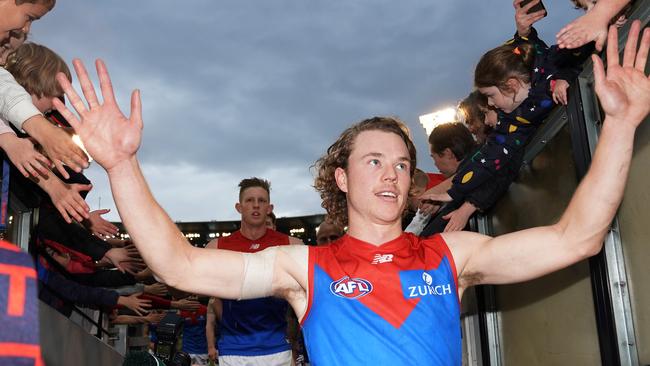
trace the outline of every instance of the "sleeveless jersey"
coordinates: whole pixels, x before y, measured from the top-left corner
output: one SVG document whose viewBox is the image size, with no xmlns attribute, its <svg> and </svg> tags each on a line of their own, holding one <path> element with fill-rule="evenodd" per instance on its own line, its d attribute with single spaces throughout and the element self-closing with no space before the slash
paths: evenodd
<svg viewBox="0 0 650 366">
<path fill-rule="evenodd" d="M 208 352 L 206 333 L 206 319 L 207 307 L 202 305 L 197 311 L 181 311 L 179 315 L 184 319 L 184 323 L 182 339 L 182 351 L 183 351 L 189 354 L 207 354 Z"/>
<path fill-rule="evenodd" d="M 218 349 L 220 355 L 255 356 L 266 355 L 285 351 L 291 349 L 286 337 L 288 303 L 286 301 L 272 297 L 258 299 L 246 300 L 222 300 L 223 304 L 222 318 L 219 324 L 219 332 Z M 249 253 L 260 251 L 269 247 L 289 244 L 289 236 L 268 228 L 264 236 L 256 240 L 250 240 L 237 231 L 227 237 L 220 238 L 218 242 L 218 248 Z"/>
<path fill-rule="evenodd" d="M 309 248 L 309 299 L 307 312 L 302 322 L 303 330 L 310 360 L 313 365 L 461 365 L 460 308 L 457 289 L 455 264 L 448 247 L 440 235 L 427 239 L 421 239 L 410 233 L 405 234 L 378 247 L 346 235 L 329 246 Z"/>
</svg>

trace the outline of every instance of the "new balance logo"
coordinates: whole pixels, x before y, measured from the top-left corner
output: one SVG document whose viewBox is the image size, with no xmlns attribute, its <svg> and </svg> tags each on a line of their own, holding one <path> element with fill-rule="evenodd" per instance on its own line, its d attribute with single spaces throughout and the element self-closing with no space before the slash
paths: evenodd
<svg viewBox="0 0 650 366">
<path fill-rule="evenodd" d="M 383 254 L 385 255 L 380 254 L 376 254 L 374 257 L 372 262 L 370 263 L 373 264 L 378 264 L 392 262 L 393 260 L 393 254 Z"/>
<path fill-rule="evenodd" d="M 258 244 L 254 243 L 253 245 L 252 243 L 249 249 L 251 250 L 255 250 L 260 248 L 260 244 Z"/>
</svg>

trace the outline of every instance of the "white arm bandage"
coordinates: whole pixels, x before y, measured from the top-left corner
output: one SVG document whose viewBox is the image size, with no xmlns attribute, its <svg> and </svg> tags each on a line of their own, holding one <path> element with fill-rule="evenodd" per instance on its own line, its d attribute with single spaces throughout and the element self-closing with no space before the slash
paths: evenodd
<svg viewBox="0 0 650 366">
<path fill-rule="evenodd" d="M 241 291 L 241 297 L 237 300 L 265 297 L 272 295 L 272 287 L 275 263 L 278 247 L 271 247 L 256 253 L 242 253 L 244 261 L 244 274 Z"/>
</svg>

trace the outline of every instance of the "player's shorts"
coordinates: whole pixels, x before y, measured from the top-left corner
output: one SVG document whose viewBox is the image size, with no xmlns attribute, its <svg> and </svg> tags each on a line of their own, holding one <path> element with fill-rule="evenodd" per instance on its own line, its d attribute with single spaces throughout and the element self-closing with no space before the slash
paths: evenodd
<svg viewBox="0 0 650 366">
<path fill-rule="evenodd" d="M 292 354 L 291 350 L 281 352 L 269 355 L 255 356 L 241 356 L 235 355 L 219 356 L 219 366 L 291 366 Z"/>
</svg>

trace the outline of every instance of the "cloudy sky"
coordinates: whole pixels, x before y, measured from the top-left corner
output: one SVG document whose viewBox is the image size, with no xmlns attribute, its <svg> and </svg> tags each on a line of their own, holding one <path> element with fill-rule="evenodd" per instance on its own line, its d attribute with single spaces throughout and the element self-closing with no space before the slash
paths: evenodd
<svg viewBox="0 0 650 366">
<path fill-rule="evenodd" d="M 272 200 L 280 217 L 321 213 L 320 199 L 312 187 L 313 177 L 310 166 L 348 125 L 374 115 L 398 116 L 410 126 L 418 149 L 418 165 L 426 171 L 436 171 L 428 153 L 424 129 L 419 125 L 418 116 L 456 103 L 470 91 L 474 67 L 480 55 L 514 34 L 514 11 L 511 1 L 421 0 L 392 1 L 382 0 L 207 0 L 173 1 L 165 0 L 111 1 L 59 0 L 54 10 L 32 27 L 31 40 L 48 46 L 69 62 L 79 56 L 90 68 L 95 57 L 106 60 L 121 105 L 127 107 L 131 89 L 142 89 L 145 130 L 138 156 L 155 196 L 175 221 L 231 220 L 238 218 L 233 206 L 237 198 L 237 183 L 244 177 L 258 176 L 272 180 Z M 579 14 L 567 0 L 544 0 L 550 15 L 536 26 L 549 45 L 560 28 Z M 95 186 L 88 198 L 92 209 L 111 208 L 109 219 L 118 220 L 104 171 L 94 163 L 87 173 Z"/>
</svg>

